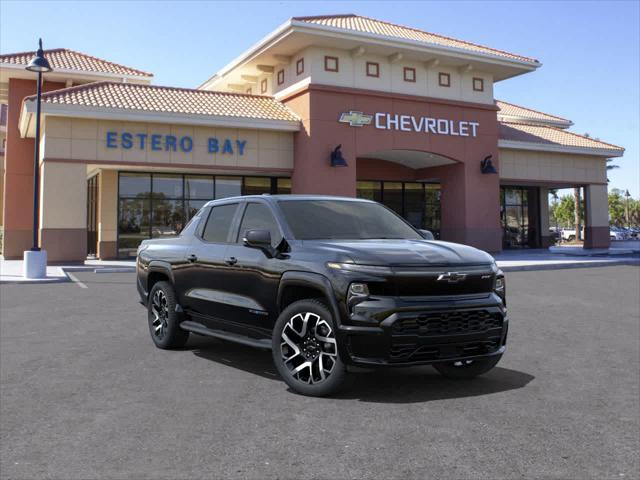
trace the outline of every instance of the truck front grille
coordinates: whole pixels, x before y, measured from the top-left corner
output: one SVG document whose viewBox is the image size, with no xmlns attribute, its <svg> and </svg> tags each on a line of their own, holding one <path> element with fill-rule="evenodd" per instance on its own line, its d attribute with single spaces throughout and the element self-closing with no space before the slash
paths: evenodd
<svg viewBox="0 0 640 480">
<path fill-rule="evenodd" d="M 438 312 L 421 314 L 414 318 L 408 318 L 400 319 L 393 324 L 392 331 L 392 335 L 412 335 L 427 336 L 450 335 L 481 332 L 494 328 L 502 328 L 503 319 L 501 315 L 497 313 L 492 313 L 485 310 L 471 310 L 467 311 Z"/>
</svg>

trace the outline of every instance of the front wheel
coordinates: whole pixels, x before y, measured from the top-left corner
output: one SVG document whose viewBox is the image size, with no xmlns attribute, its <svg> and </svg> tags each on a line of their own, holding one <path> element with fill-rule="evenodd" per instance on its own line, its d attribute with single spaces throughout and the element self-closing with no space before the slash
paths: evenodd
<svg viewBox="0 0 640 480">
<path fill-rule="evenodd" d="M 329 310 L 320 300 L 301 300 L 290 305 L 281 313 L 274 327 L 272 342 L 273 361 L 279 373 L 286 383 L 296 392 L 311 396 L 325 396 L 336 392 L 343 384 L 346 374 L 345 367 L 339 356 L 337 343 L 335 323 Z"/>
<path fill-rule="evenodd" d="M 445 363 L 438 363 L 432 365 L 440 374 L 450 378 L 465 379 L 473 378 L 488 372 L 495 367 L 503 355 L 499 354 L 488 358 L 476 360 L 467 360 Z"/>
</svg>

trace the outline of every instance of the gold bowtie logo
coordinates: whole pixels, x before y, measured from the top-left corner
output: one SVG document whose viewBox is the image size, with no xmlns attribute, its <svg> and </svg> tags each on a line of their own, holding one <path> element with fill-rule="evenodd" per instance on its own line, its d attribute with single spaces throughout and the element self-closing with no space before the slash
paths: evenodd
<svg viewBox="0 0 640 480">
<path fill-rule="evenodd" d="M 373 116 L 359 111 L 350 111 L 348 112 L 343 112 L 339 118 L 339 122 L 343 123 L 347 123 L 353 127 L 360 127 L 371 124 Z"/>
</svg>

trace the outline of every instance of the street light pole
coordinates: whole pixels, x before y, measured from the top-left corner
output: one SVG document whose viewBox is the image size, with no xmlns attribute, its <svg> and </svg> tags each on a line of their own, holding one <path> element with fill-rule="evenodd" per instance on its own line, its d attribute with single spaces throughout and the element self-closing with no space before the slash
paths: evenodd
<svg viewBox="0 0 640 480">
<path fill-rule="evenodd" d="M 36 115 L 33 175 L 33 231 L 32 246 L 31 250 L 24 252 L 24 264 L 23 273 L 25 278 L 46 278 L 47 255 L 46 251 L 41 250 L 39 243 L 39 192 L 40 188 L 39 167 L 40 145 L 41 101 L 43 73 L 52 71 L 51 66 L 45 56 L 42 46 L 42 40 L 39 38 L 39 47 L 35 55 L 26 68 L 27 71 L 37 72 L 37 86 Z"/>
<path fill-rule="evenodd" d="M 34 165 L 33 188 L 33 232 L 32 251 L 40 251 L 38 230 L 39 228 L 39 160 L 40 138 L 41 104 L 42 72 L 38 70 L 37 87 L 36 123 L 35 132 Z"/>
</svg>

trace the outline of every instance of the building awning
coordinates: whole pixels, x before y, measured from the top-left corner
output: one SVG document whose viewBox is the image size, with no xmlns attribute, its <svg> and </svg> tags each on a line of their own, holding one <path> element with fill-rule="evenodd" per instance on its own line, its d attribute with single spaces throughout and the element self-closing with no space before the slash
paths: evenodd
<svg viewBox="0 0 640 480">
<path fill-rule="evenodd" d="M 623 155 L 624 148 L 595 139 L 550 126 L 534 125 L 514 123 L 499 122 L 499 148 L 527 150 L 547 151 L 561 153 L 591 155 L 603 157 L 619 157 Z"/>
<path fill-rule="evenodd" d="M 42 110 L 45 115 L 49 115 L 107 120 L 229 127 L 234 128 L 263 129 L 287 131 L 296 131 L 300 129 L 300 122 L 298 117 L 284 105 L 271 97 L 148 85 L 111 82 L 98 82 L 49 92 L 42 95 Z M 21 134 L 26 137 L 31 129 L 36 107 L 35 95 L 24 99 L 20 123 Z"/>
</svg>

